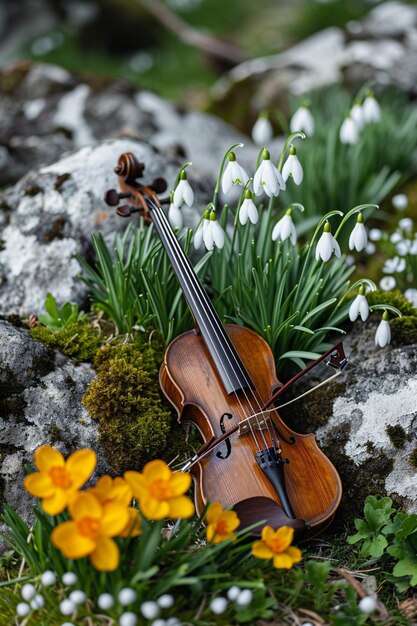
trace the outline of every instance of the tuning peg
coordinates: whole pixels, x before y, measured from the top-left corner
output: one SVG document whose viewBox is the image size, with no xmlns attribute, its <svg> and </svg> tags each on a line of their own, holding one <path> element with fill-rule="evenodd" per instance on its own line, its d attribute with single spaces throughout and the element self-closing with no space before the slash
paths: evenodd
<svg viewBox="0 0 417 626">
<path fill-rule="evenodd" d="M 164 178 L 160 177 L 156 177 L 153 181 L 149 186 L 155 193 L 159 194 L 164 192 L 167 188 L 167 182 Z"/>
<path fill-rule="evenodd" d="M 121 206 L 117 207 L 116 212 L 120 217 L 122 217 L 126 218 L 131 216 L 132 212 L 134 212 L 133 208 L 126 204 Z"/>
<path fill-rule="evenodd" d="M 124 193 L 120 193 L 115 189 L 110 189 L 105 193 L 104 200 L 109 206 L 116 206 L 119 204 L 120 200 L 126 198 L 130 198 L 131 194 L 128 192 Z"/>
</svg>

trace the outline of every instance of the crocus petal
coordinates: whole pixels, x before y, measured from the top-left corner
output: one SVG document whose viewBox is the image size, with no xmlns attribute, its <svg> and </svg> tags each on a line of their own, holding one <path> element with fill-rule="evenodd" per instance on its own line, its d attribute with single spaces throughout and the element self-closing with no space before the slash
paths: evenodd
<svg viewBox="0 0 417 626">
<path fill-rule="evenodd" d="M 130 537 L 136 537 L 140 535 L 141 531 L 141 518 L 137 509 L 133 507 L 128 507 L 128 513 L 129 517 L 128 522 L 122 531 L 117 536 L 125 538 Z"/>
<path fill-rule="evenodd" d="M 225 195 L 229 193 L 232 187 L 232 163 L 233 162 L 229 161 L 223 173 L 221 184 L 223 193 Z"/>
<path fill-rule="evenodd" d="M 261 536 L 262 540 L 268 543 L 274 538 L 275 534 L 275 532 L 272 527 L 268 526 L 264 526 L 262 530 Z"/>
<path fill-rule="evenodd" d="M 90 555 L 90 559 L 95 569 L 99 571 L 114 571 L 119 566 L 119 550 L 117 545 L 114 540 L 107 537 L 99 537 L 95 549 Z"/>
<path fill-rule="evenodd" d="M 121 504 L 115 503 L 113 502 L 105 505 L 102 518 L 101 517 L 100 534 L 109 537 L 115 536 L 122 532 L 128 523 L 129 517 L 128 509 Z"/>
<path fill-rule="evenodd" d="M 194 506 L 192 502 L 188 497 L 184 496 L 178 496 L 180 497 L 173 498 L 168 501 L 169 507 L 169 512 L 168 516 L 173 519 L 185 519 L 191 517 L 194 513 Z"/>
<path fill-rule="evenodd" d="M 300 549 L 294 546 L 289 546 L 286 550 L 286 554 L 290 557 L 293 563 L 297 563 L 301 561 L 302 559 L 302 553 Z"/>
<path fill-rule="evenodd" d="M 66 558 L 75 559 L 79 559 L 92 553 L 96 546 L 96 541 L 88 537 L 82 535 L 77 531 L 77 527 L 75 521 L 67 521 L 55 527 L 51 534 L 51 540 L 54 546 L 60 549 Z"/>
<path fill-rule="evenodd" d="M 77 494 L 69 506 L 69 509 L 71 516 L 74 520 L 78 520 L 84 517 L 93 517 L 98 519 L 102 517 L 103 508 L 99 502 L 91 493 L 85 492 Z"/>
<path fill-rule="evenodd" d="M 34 458 L 35 464 L 39 471 L 43 472 L 47 472 L 53 467 L 64 467 L 65 463 L 64 456 L 63 458 L 62 454 L 50 446 L 42 446 L 36 450 L 34 454 Z"/>
<path fill-rule="evenodd" d="M 159 500 L 149 495 L 145 495 L 140 501 L 140 508 L 142 512 L 145 517 L 151 520 L 159 520 L 168 517 L 170 508 L 168 502 Z"/>
<path fill-rule="evenodd" d="M 265 559 L 269 559 L 273 557 L 273 553 L 271 549 L 263 542 L 265 541 L 255 541 L 252 546 L 252 555 L 256 557 L 256 558 Z"/>
<path fill-rule="evenodd" d="M 220 503 L 214 502 L 215 503 L 211 503 L 206 514 L 206 518 L 205 518 L 208 524 L 214 524 L 219 518 L 223 511 L 222 505 Z"/>
<path fill-rule="evenodd" d="M 143 469 L 143 474 L 146 480 L 150 482 L 156 480 L 169 480 L 171 476 L 171 471 L 168 465 L 162 460 L 157 459 L 147 463 Z"/>
<path fill-rule="evenodd" d="M 81 449 L 70 455 L 66 462 L 66 469 L 71 475 L 72 486 L 76 488 L 81 487 L 91 476 L 96 466 L 96 455 L 94 451 L 90 449 Z"/>
<path fill-rule="evenodd" d="M 284 553 L 280 553 L 282 554 L 278 554 L 274 555 L 273 562 L 274 567 L 278 569 L 289 569 L 292 567 L 293 563 L 291 557 Z"/>
<path fill-rule="evenodd" d="M 60 514 L 66 507 L 70 498 L 71 494 L 59 488 L 55 488 L 55 492 L 51 497 L 47 497 L 42 500 L 42 507 L 47 514 L 52 516 Z"/>
<path fill-rule="evenodd" d="M 48 474 L 42 473 L 34 473 L 27 476 L 24 481 L 24 486 L 31 495 L 39 498 L 43 498 L 52 496 L 55 490 L 55 487 L 51 479 Z"/>
<path fill-rule="evenodd" d="M 128 471 L 124 473 L 124 477 L 127 482 L 131 488 L 134 496 L 140 500 L 148 493 L 148 481 L 143 475 L 138 472 L 134 471 Z"/>
<path fill-rule="evenodd" d="M 274 541 L 275 546 L 277 546 L 276 551 L 281 552 L 285 550 L 291 543 L 293 539 L 294 533 L 294 529 L 287 526 L 283 526 L 277 530 L 275 534 Z"/>
<path fill-rule="evenodd" d="M 170 480 L 170 487 L 172 496 L 176 497 L 185 493 L 190 488 L 191 484 L 191 478 L 190 474 L 183 472 L 178 472 L 173 473 Z"/>
</svg>

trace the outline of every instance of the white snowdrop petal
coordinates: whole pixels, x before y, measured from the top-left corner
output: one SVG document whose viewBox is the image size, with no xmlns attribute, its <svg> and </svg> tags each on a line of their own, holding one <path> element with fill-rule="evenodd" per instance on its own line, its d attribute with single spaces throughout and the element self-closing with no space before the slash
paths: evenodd
<svg viewBox="0 0 417 626">
<path fill-rule="evenodd" d="M 316 261 L 320 258 L 325 262 L 329 260 L 332 254 L 333 246 L 332 240 L 333 238 L 330 232 L 323 232 L 320 238 L 316 248 Z"/>
<path fill-rule="evenodd" d="M 230 601 L 233 601 L 237 599 L 241 590 L 238 586 L 232 586 L 227 592 L 227 596 Z"/>
<path fill-rule="evenodd" d="M 163 594 L 157 599 L 157 603 L 159 607 L 164 609 L 171 608 L 174 604 L 174 597 L 170 594 Z"/>
<path fill-rule="evenodd" d="M 377 603 L 375 599 L 371 596 L 365 596 L 365 597 L 361 599 L 358 605 L 360 610 L 365 613 L 371 613 L 375 611 L 377 607 Z"/>
<path fill-rule="evenodd" d="M 365 252 L 368 254 L 374 254 L 376 250 L 376 247 L 374 243 L 370 242 L 366 245 Z"/>
<path fill-rule="evenodd" d="M 290 128 L 291 132 L 303 131 L 307 136 L 311 136 L 314 134 L 314 130 L 315 126 L 314 119 L 310 110 L 306 107 L 301 106 L 297 110 L 292 117 L 290 121 Z"/>
<path fill-rule="evenodd" d="M 76 574 L 72 572 L 67 572 L 63 574 L 62 578 L 62 582 L 67 586 L 72 586 L 76 584 L 78 580 Z"/>
<path fill-rule="evenodd" d="M 242 225 L 246 224 L 248 220 L 248 203 L 251 202 L 247 199 L 245 199 L 240 208 L 239 213 L 239 220 Z"/>
<path fill-rule="evenodd" d="M 262 182 L 264 166 L 265 161 L 263 159 L 255 173 L 253 183 L 254 194 L 259 195 L 263 192 Z"/>
<path fill-rule="evenodd" d="M 194 234 L 194 238 L 193 240 L 195 249 L 197 250 L 200 248 L 203 241 L 204 225 L 204 221 L 206 220 L 203 220 L 199 225 L 197 229 Z"/>
<path fill-rule="evenodd" d="M 68 599 L 64 599 L 60 604 L 59 606 L 61 614 L 66 615 L 70 615 L 74 613 L 76 609 L 75 605 L 72 601 Z"/>
<path fill-rule="evenodd" d="M 249 589 L 243 589 L 239 594 L 239 595 L 236 600 L 236 606 L 240 607 L 244 607 L 248 606 L 251 602 L 253 598 L 253 594 L 251 590 Z"/>
<path fill-rule="evenodd" d="M 183 224 L 183 219 L 182 212 L 178 207 L 178 206 L 171 202 L 168 213 L 168 218 L 170 223 L 173 228 L 182 228 Z"/>
<path fill-rule="evenodd" d="M 254 201 L 250 200 L 249 203 L 247 211 L 248 211 L 248 217 L 252 224 L 256 224 L 258 222 L 259 216 L 257 208 L 253 202 Z"/>
<path fill-rule="evenodd" d="M 401 229 L 407 232 L 412 232 L 413 228 L 413 220 L 410 218 L 402 218 L 399 222 L 398 224 Z"/>
<path fill-rule="evenodd" d="M 26 583 L 22 588 L 21 591 L 21 595 L 24 600 L 29 601 L 35 596 L 36 592 L 35 586 L 30 583 Z"/>
<path fill-rule="evenodd" d="M 393 289 L 396 285 L 396 281 L 394 277 L 392 276 L 387 276 L 382 278 L 379 282 L 379 287 L 384 291 L 389 291 Z"/>
<path fill-rule="evenodd" d="M 122 626 L 134 626 L 138 623 L 138 619 L 136 615 L 132 612 L 125 612 L 120 616 L 119 621 L 119 625 Z"/>
<path fill-rule="evenodd" d="M 203 229 L 203 238 L 204 244 L 207 250 L 209 251 L 213 249 L 214 243 L 212 231 L 212 224 L 211 220 L 205 220 L 204 226 Z"/>
<path fill-rule="evenodd" d="M 332 247 L 337 258 L 341 258 L 341 252 L 339 244 L 335 238 L 331 234 L 332 240 Z"/>
<path fill-rule="evenodd" d="M 397 252 L 399 256 L 405 256 L 409 253 L 411 253 L 412 245 L 410 241 L 407 240 L 399 242 L 396 246 L 396 252 Z"/>
<path fill-rule="evenodd" d="M 231 165 L 233 164 L 229 161 L 223 173 L 221 182 L 222 190 L 223 194 L 226 195 L 229 193 L 232 187 L 232 170 Z"/>
<path fill-rule="evenodd" d="M 41 578 L 41 584 L 45 587 L 49 586 L 54 585 L 57 579 L 56 574 L 51 570 L 47 570 L 42 573 Z"/>
<path fill-rule="evenodd" d="M 212 224 L 212 231 L 211 229 L 214 244 L 220 249 L 223 248 L 225 240 L 224 232 L 220 225 L 219 225 L 217 221 L 213 221 Z"/>
<path fill-rule="evenodd" d="M 413 307 L 417 307 L 417 289 L 411 288 L 410 288 L 406 290 L 405 289 L 404 294 L 405 298 L 415 306 Z"/>
<path fill-rule="evenodd" d="M 296 185 L 300 185 L 302 183 L 303 179 L 303 169 L 299 160 L 295 154 L 295 160 L 293 164 L 293 168 L 292 175 L 294 182 Z"/>
<path fill-rule="evenodd" d="M 86 595 L 83 591 L 79 590 L 73 590 L 69 595 L 69 599 L 76 605 L 83 604 L 86 600 Z"/>
<path fill-rule="evenodd" d="M 290 160 L 293 156 L 294 155 L 290 155 L 285 162 L 282 169 L 282 176 L 284 181 L 286 182 L 292 171 L 291 162 L 291 160 Z"/>
<path fill-rule="evenodd" d="M 363 116 L 366 123 L 376 122 L 380 121 L 381 115 L 380 107 L 376 99 L 372 96 L 367 96 L 364 101 L 362 106 L 363 112 Z"/>
<path fill-rule="evenodd" d="M 360 299 L 359 304 L 359 310 L 361 317 L 362 321 L 366 321 L 369 315 L 369 305 L 368 303 L 365 295 L 359 295 L 358 298 Z"/>
<path fill-rule="evenodd" d="M 381 240 L 382 236 L 382 232 L 381 230 L 376 228 L 372 228 L 369 232 L 369 239 L 372 241 L 377 241 Z"/>
<path fill-rule="evenodd" d="M 364 126 L 364 119 L 362 106 L 359 104 L 355 104 L 352 108 L 350 115 L 356 124 L 359 130 Z"/>
<path fill-rule="evenodd" d="M 404 210 L 408 205 L 408 197 L 404 194 L 398 194 L 394 196 L 393 195 L 392 202 L 393 206 L 398 210 Z"/>
<path fill-rule="evenodd" d="M 231 163 L 232 167 L 231 172 L 232 170 L 232 183 L 234 184 L 245 185 L 249 178 L 246 172 L 240 164 L 236 161 L 235 161 Z"/>
<path fill-rule="evenodd" d="M 277 177 L 272 164 L 270 160 L 265 160 L 264 163 L 265 163 L 263 173 L 263 184 L 265 191 L 273 195 L 278 195 L 279 191 L 279 185 Z"/>
<path fill-rule="evenodd" d="M 183 194 L 184 202 L 190 207 L 193 205 L 194 201 L 194 193 L 190 185 L 187 180 L 183 180 L 185 181 L 181 181 L 184 183 L 183 190 Z"/>
<path fill-rule="evenodd" d="M 147 619 L 153 619 L 157 617 L 159 613 L 159 608 L 156 602 L 152 601 L 146 601 L 140 605 L 140 610 L 143 616 Z"/>
<path fill-rule="evenodd" d="M 273 137 L 273 129 L 268 117 L 262 116 L 257 119 L 252 129 L 251 135 L 254 143 L 260 146 L 265 145 L 269 143 Z"/>
<path fill-rule="evenodd" d="M 357 223 L 354 228 L 352 232 L 353 238 L 353 247 L 359 252 L 365 249 L 368 243 L 368 239 L 366 229 L 363 223 Z M 349 246 L 350 248 L 350 239 L 349 241 Z"/>
<path fill-rule="evenodd" d="M 351 322 L 353 322 L 357 320 L 359 314 L 360 300 L 359 301 L 360 296 L 358 294 L 352 302 L 349 309 L 349 318 Z"/>
<path fill-rule="evenodd" d="M 348 144 L 352 145 L 357 143 L 359 137 L 359 133 L 358 128 L 356 124 L 353 119 L 348 117 L 344 121 L 341 126 L 339 136 L 342 143 Z"/>
<path fill-rule="evenodd" d="M 222 597 L 215 597 L 210 603 L 210 609 L 214 614 L 219 615 L 225 612 L 227 608 L 228 604 L 228 602 L 226 598 Z"/>
<path fill-rule="evenodd" d="M 114 605 L 114 599 L 112 595 L 108 593 L 102 593 L 98 598 L 97 603 L 100 609 L 106 610 L 111 609 Z"/>
<path fill-rule="evenodd" d="M 29 614 L 31 610 L 30 606 L 26 603 L 24 602 L 20 602 L 22 603 L 18 603 L 16 607 L 16 611 L 17 615 L 21 617 L 25 617 Z"/>
<path fill-rule="evenodd" d="M 174 191 L 173 201 L 176 206 L 180 206 L 183 202 L 183 190 L 182 192 L 183 187 L 182 183 L 185 181 L 181 180 L 180 180 L 175 190 Z"/>
<path fill-rule="evenodd" d="M 45 604 L 45 600 L 43 596 L 39 594 L 36 594 L 30 603 L 31 608 L 34 610 L 39 610 L 43 608 Z"/>
</svg>

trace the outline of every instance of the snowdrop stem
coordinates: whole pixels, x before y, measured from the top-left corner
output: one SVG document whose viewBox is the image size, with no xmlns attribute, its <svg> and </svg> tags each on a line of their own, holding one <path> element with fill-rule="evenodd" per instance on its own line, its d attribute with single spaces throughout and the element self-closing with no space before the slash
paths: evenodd
<svg viewBox="0 0 417 626">
<path fill-rule="evenodd" d="M 231 146 L 226 152 L 221 163 L 218 177 L 216 183 L 213 196 L 212 203 L 216 209 L 217 208 L 218 198 L 220 185 L 223 172 L 226 162 L 230 154 L 235 148 L 239 147 L 243 147 L 245 145 L 242 143 L 236 143 Z"/>
<path fill-rule="evenodd" d="M 301 203 L 300 203 L 294 202 L 296 203 L 292 203 L 286 208 L 289 209 L 297 209 L 301 212 L 304 212 L 305 208 Z"/>
<path fill-rule="evenodd" d="M 302 139 L 306 139 L 306 135 L 302 132 L 298 131 L 289 135 L 289 136 L 285 142 L 281 152 L 277 167 L 280 172 L 282 171 L 282 168 L 287 149 L 289 145 L 294 139 L 298 137 Z"/>
<path fill-rule="evenodd" d="M 182 172 L 189 166 L 192 165 L 192 162 L 186 162 L 186 163 L 182 165 L 178 172 L 174 185 L 174 189 L 176 188 L 179 183 L 181 176 Z M 172 196 L 172 200 L 173 198 L 173 194 L 171 194 Z"/>
<path fill-rule="evenodd" d="M 384 310 L 384 311 L 388 310 L 392 312 L 398 316 L 398 317 L 402 317 L 402 315 L 401 311 L 397 308 L 391 305 L 385 304 L 377 304 L 369 307 L 371 311 L 378 310 Z"/>
<path fill-rule="evenodd" d="M 349 218 L 353 215 L 362 211 L 366 209 L 372 208 L 375 209 L 379 209 L 379 205 L 373 204 L 363 204 L 355 207 L 346 213 L 340 223 L 335 233 L 334 237 L 336 240 L 342 228 Z"/>
<path fill-rule="evenodd" d="M 335 308 L 339 308 L 340 307 L 342 303 L 350 292 L 355 290 L 360 287 L 366 285 L 369 289 L 369 291 L 375 291 L 377 288 L 375 284 L 372 280 L 364 278 L 363 278 L 354 282 L 344 294 L 341 298 L 337 304 Z"/>
</svg>

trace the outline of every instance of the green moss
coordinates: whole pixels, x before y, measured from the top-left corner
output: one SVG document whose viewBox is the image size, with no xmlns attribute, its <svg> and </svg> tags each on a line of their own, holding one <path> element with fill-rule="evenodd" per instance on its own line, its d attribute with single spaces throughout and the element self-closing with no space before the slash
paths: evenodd
<svg viewBox="0 0 417 626">
<path fill-rule="evenodd" d="M 97 351 L 100 347 L 102 340 L 96 329 L 94 329 L 88 321 L 79 321 L 55 332 L 43 326 L 39 325 L 31 329 L 30 333 L 33 338 L 43 344 L 50 349 L 57 349 L 64 353 L 66 356 L 74 358 L 80 362 L 89 361 L 93 360 Z"/>
<path fill-rule="evenodd" d="M 417 343 L 417 317 L 405 315 L 399 319 L 398 317 L 390 321 L 392 332 L 392 341 L 393 345 L 409 345 Z"/>
<path fill-rule="evenodd" d="M 408 457 L 408 461 L 411 466 L 417 469 L 417 448 L 415 448 L 410 454 Z"/>
<path fill-rule="evenodd" d="M 397 448 L 404 448 L 405 443 L 407 439 L 406 431 L 399 425 L 392 426 L 388 425 L 386 429 L 387 434 L 393 445 Z"/>
<path fill-rule="evenodd" d="M 163 399 L 160 391 L 158 379 L 159 365 L 162 359 L 162 351 L 158 345 L 154 347 L 141 341 L 131 345 L 107 346 L 97 353 L 94 363 L 98 378 L 92 381 L 82 401 L 93 418 L 98 421 L 99 429 L 99 440 L 108 461 L 114 471 L 119 474 L 128 469 L 138 469 L 151 459 L 160 458 L 170 461 L 177 455 L 183 456 L 187 446 L 171 410 Z"/>
<path fill-rule="evenodd" d="M 385 292 L 386 291 L 376 290 L 376 291 L 367 293 L 367 299 L 370 306 L 378 304 L 387 304 L 398 308 L 403 315 L 406 316 L 417 317 L 417 310 L 398 290 Z"/>
<path fill-rule="evenodd" d="M 297 432 L 308 433 L 316 431 L 318 427 L 325 425 L 333 413 L 333 406 L 336 399 L 346 391 L 346 382 L 335 382 L 326 387 L 325 393 L 310 394 L 308 402 L 300 402 L 295 405 L 291 405 L 279 411 L 285 422 Z M 294 389 L 294 396 L 297 396 L 299 392 L 301 393 L 305 390 L 302 386 L 300 389 Z"/>
</svg>

